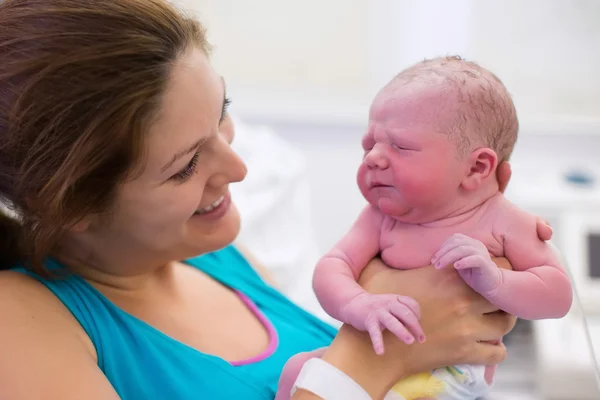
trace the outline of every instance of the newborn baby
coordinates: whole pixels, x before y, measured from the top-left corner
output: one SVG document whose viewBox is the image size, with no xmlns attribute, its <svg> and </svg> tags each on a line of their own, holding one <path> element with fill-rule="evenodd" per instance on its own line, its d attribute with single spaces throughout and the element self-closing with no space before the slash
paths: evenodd
<svg viewBox="0 0 600 400">
<path fill-rule="evenodd" d="M 370 294 L 358 285 L 357 278 L 370 260 L 379 255 L 390 268 L 411 269 L 433 264 L 438 268 L 454 267 L 469 286 L 506 312 L 525 319 L 561 318 L 569 311 L 572 300 L 570 280 L 549 245 L 539 239 L 536 230 L 536 218 L 507 201 L 499 191 L 495 173 L 499 162 L 508 160 L 517 138 L 518 122 L 514 105 L 508 92 L 500 80 L 484 68 L 455 56 L 424 61 L 403 71 L 381 90 L 372 103 L 368 129 L 362 141 L 364 157 L 357 174 L 358 186 L 368 203 L 349 231 L 317 264 L 312 285 L 321 304 L 332 317 L 369 333 L 376 353 L 383 353 L 382 329 L 387 329 L 408 344 L 425 341 L 425 335 L 419 324 L 419 307 L 415 300 L 393 294 Z M 484 394 L 493 379 L 493 366 L 457 366 L 433 371 L 398 383 L 387 397 L 398 399 L 474 399 Z M 491 257 L 507 257 L 514 271 L 499 269 Z M 281 382 L 293 381 L 297 372 L 284 370 Z"/>
</svg>

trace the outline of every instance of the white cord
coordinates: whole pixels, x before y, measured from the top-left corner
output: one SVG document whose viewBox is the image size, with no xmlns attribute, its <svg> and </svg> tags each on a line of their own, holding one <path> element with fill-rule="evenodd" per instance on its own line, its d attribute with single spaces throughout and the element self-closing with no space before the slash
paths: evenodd
<svg viewBox="0 0 600 400">
<path fill-rule="evenodd" d="M 578 305 L 581 312 L 581 316 L 583 324 L 586 339 L 591 355 L 597 386 L 600 393 L 600 366 L 597 359 L 596 354 L 595 348 L 592 340 L 590 332 L 589 325 L 582 302 L 579 295 L 575 282 L 572 278 L 570 271 L 569 270 L 569 274 L 573 283 L 573 289 L 576 301 Z"/>
<path fill-rule="evenodd" d="M 589 325 L 583 304 L 577 288 L 576 283 L 571 270 L 568 264 L 564 259 L 556 247 L 551 243 L 549 243 L 558 257 L 562 259 L 563 263 L 572 283 L 573 290 L 576 303 L 580 309 L 584 332 L 591 356 L 596 382 L 599 391 L 600 393 L 600 365 L 596 356 L 595 347 L 592 340 Z"/>
</svg>

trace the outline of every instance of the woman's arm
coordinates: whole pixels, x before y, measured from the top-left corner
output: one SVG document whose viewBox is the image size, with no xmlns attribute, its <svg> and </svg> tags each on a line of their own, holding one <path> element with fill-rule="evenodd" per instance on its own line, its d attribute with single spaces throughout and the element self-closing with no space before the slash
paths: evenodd
<svg viewBox="0 0 600 400">
<path fill-rule="evenodd" d="M 6 271 L 0 273 L 0 364 L 0 399 L 27 400 L 31 399 L 98 400 L 115 400 L 120 398 L 98 367 L 94 348 L 91 342 L 77 321 L 51 292 L 38 282 L 24 274 Z"/>
<path fill-rule="evenodd" d="M 428 338 L 423 344 L 406 345 L 386 332 L 384 336 L 386 353 L 379 357 L 373 352 L 368 334 L 344 324 L 322 358 L 346 374 L 367 391 L 373 399 L 382 398 L 398 380 L 416 373 L 447 365 L 464 364 L 497 364 L 506 357 L 505 346 L 486 343 L 499 339 L 512 329 L 516 321 L 514 317 L 500 311 L 481 296 L 468 287 L 454 270 L 439 270 L 429 267 L 407 271 L 394 270 L 385 266 L 379 259 L 374 259 L 360 277 L 360 283 L 368 290 L 375 293 L 397 293 L 414 297 L 421 306 L 422 323 Z M 319 398 L 310 393 L 299 391 L 291 399 L 296 400 L 306 400 Z M 498 266 L 505 268 L 510 268 L 505 259 L 497 259 Z"/>
</svg>

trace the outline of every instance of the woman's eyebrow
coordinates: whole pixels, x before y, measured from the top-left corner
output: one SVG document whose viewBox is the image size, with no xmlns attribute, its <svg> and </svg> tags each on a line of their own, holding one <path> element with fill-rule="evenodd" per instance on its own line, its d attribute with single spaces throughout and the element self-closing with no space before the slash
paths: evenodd
<svg viewBox="0 0 600 400">
<path fill-rule="evenodd" d="M 208 137 L 203 137 L 187 148 L 180 151 L 176 153 L 170 161 L 163 167 L 161 171 L 164 172 L 172 166 L 177 160 L 186 155 L 198 149 L 202 144 L 208 140 Z M 221 77 L 221 81 L 223 86 L 223 104 L 222 109 L 224 110 L 227 99 L 226 92 L 226 85 L 225 81 L 223 77 Z"/>
<path fill-rule="evenodd" d="M 175 154 L 171 160 L 163 167 L 161 171 L 164 172 L 172 166 L 177 160 L 186 155 L 196 150 L 206 142 L 208 138 L 207 137 L 203 137 L 192 144 L 192 145 L 185 149 L 181 150 Z"/>
</svg>

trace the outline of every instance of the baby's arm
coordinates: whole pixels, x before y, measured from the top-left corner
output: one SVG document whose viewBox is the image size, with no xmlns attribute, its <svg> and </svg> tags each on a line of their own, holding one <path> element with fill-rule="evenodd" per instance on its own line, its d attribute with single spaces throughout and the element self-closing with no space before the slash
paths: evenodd
<svg viewBox="0 0 600 400">
<path fill-rule="evenodd" d="M 481 241 L 461 234 L 454 234 L 446 241 L 432 259 L 438 269 L 453 265 L 467 284 L 499 308 L 515 316 L 526 319 L 562 318 L 569 311 L 572 301 L 572 290 L 570 281 L 549 244 L 538 238 L 535 217 L 508 203 L 508 207 L 503 207 L 498 212 L 501 216 L 491 232 L 503 243 L 504 253 L 514 270 L 499 270 L 492 261 L 489 251 Z"/>
<path fill-rule="evenodd" d="M 532 319 L 561 318 L 567 314 L 572 304 L 572 287 L 568 275 L 561 265 L 557 256 L 549 244 L 539 239 L 536 232 L 536 221 L 535 217 L 511 205 L 511 209 L 505 219 L 504 247 L 505 255 L 510 262 L 514 270 L 500 270 L 500 282 L 494 294 L 489 299 L 500 308 L 520 318 Z"/>
<path fill-rule="evenodd" d="M 323 307 L 332 317 L 342 321 L 340 311 L 353 297 L 366 292 L 357 283 L 358 278 L 365 267 L 380 251 L 380 233 L 384 215 L 371 205 L 367 205 L 362 211 L 346 235 L 317 263 L 313 279 L 313 288 Z"/>
<path fill-rule="evenodd" d="M 368 205 L 361 213 L 347 234 L 317 264 L 313 278 L 313 288 L 321 305 L 329 315 L 358 329 L 368 331 L 371 336 L 376 353 L 383 353 L 383 343 L 381 335 L 382 328 L 387 328 L 402 340 L 412 344 L 416 336 L 421 342 L 424 334 L 418 322 L 420 318 L 418 304 L 411 298 L 389 294 L 378 295 L 367 293 L 356 281 L 365 267 L 380 251 L 380 235 L 384 216 L 374 206 Z M 399 320 L 412 330 L 414 337 Z"/>
</svg>

